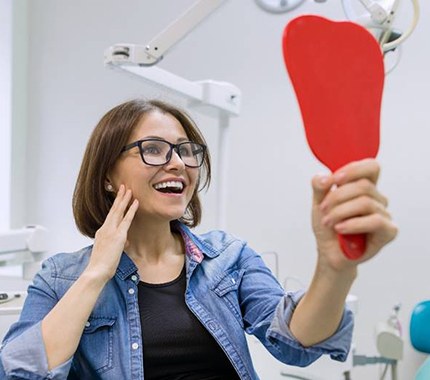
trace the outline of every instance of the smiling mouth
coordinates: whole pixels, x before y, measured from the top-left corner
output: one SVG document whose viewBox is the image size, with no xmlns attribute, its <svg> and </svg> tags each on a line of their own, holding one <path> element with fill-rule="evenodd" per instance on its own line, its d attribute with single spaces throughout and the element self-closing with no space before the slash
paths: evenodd
<svg viewBox="0 0 430 380">
<path fill-rule="evenodd" d="M 162 193 L 163 193 L 183 194 L 182 193 L 184 189 L 184 185 L 182 182 L 178 181 L 167 181 L 165 182 L 161 182 L 154 185 L 154 189 Z"/>
</svg>

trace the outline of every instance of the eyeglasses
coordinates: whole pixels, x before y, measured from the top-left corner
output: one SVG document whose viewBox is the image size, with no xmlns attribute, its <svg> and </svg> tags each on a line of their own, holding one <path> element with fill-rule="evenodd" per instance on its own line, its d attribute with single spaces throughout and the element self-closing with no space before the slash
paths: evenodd
<svg viewBox="0 0 430 380">
<path fill-rule="evenodd" d="M 153 166 L 163 166 L 171 160 L 173 149 L 176 152 L 186 166 L 192 168 L 198 168 L 203 164 L 207 147 L 201 144 L 188 141 L 177 144 L 173 144 L 161 139 L 146 139 L 144 140 L 140 140 L 129 144 L 123 147 L 122 152 L 129 150 L 136 146 L 139 147 L 140 154 L 142 159 L 145 164 Z"/>
</svg>

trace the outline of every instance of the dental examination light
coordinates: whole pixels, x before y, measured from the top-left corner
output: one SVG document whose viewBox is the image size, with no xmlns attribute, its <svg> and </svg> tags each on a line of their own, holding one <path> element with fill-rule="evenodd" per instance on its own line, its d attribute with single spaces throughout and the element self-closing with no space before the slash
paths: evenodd
<svg viewBox="0 0 430 380">
<path fill-rule="evenodd" d="M 22 278 L 26 279 L 31 279 L 40 267 L 40 263 L 43 258 L 44 254 L 47 250 L 47 231 L 44 227 L 37 226 L 30 226 L 20 229 L 4 231 L 0 232 L 0 267 L 5 264 L 16 260 L 22 257 L 21 261 L 23 266 Z M 32 260 L 27 259 L 28 253 L 31 253 Z"/>
<path fill-rule="evenodd" d="M 299 6 L 305 0 L 255 0 L 258 5 L 263 9 L 271 13 L 283 13 L 291 10 Z"/>
<path fill-rule="evenodd" d="M 376 29 L 378 33 L 378 39 L 382 49 L 386 52 L 393 50 L 406 40 L 413 32 L 418 22 L 420 10 L 418 0 L 411 0 L 413 7 L 413 18 L 407 30 L 402 33 L 394 31 L 393 26 L 394 20 L 400 4 L 400 0 L 381 0 L 377 1 L 365 0 L 359 0 L 369 14 L 359 15 L 357 14 L 352 5 L 351 0 L 342 0 L 342 5 L 347 18 L 360 24 L 369 29 Z"/>
<path fill-rule="evenodd" d="M 394 27 L 394 21 L 399 11 L 400 0 L 342 0 L 341 2 L 345 14 L 348 19 L 363 26 L 371 32 L 378 41 L 384 54 L 386 69 L 386 74 L 390 73 L 399 63 L 401 55 L 401 45 L 412 33 L 417 25 L 420 12 L 419 4 L 418 0 L 411 0 L 413 11 L 412 19 L 405 32 L 400 31 Z M 313 0 L 317 2 L 324 2 L 327 0 Z"/>
<path fill-rule="evenodd" d="M 363 0 L 355 1 L 365 8 L 366 14 L 358 13 L 356 8 L 352 4 L 351 0 L 342 0 L 342 5 L 347 18 L 367 28 L 375 37 L 378 41 L 384 54 L 384 58 L 386 69 L 386 74 L 389 74 L 399 63 L 401 56 L 401 45 L 413 32 L 418 22 L 420 10 L 418 0 L 411 0 L 413 8 L 413 17 L 406 31 L 402 32 L 394 27 L 394 20 L 398 13 L 400 0 L 381 0 L 377 1 Z"/>
<path fill-rule="evenodd" d="M 220 131 L 218 157 L 218 169 L 219 177 L 217 189 L 217 224 L 219 228 L 225 228 L 225 201 L 226 193 L 225 170 L 227 166 L 228 139 L 227 134 L 230 117 L 239 115 L 240 109 L 241 92 L 237 87 L 230 83 L 209 80 L 191 81 L 154 66 L 160 62 L 172 47 L 180 41 L 208 16 L 216 10 L 226 0 L 199 0 L 155 37 L 147 45 L 139 45 L 127 43 L 116 44 L 105 50 L 104 57 L 104 62 L 109 67 L 126 72 L 157 85 L 186 100 L 188 105 L 210 116 L 218 117 Z"/>
</svg>

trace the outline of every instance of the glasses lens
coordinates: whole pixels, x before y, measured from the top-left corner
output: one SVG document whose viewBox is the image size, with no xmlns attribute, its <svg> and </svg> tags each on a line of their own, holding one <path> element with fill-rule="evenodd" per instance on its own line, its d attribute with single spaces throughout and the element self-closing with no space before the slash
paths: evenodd
<svg viewBox="0 0 430 380">
<path fill-rule="evenodd" d="M 168 142 L 161 140 L 145 140 L 141 142 L 141 151 L 143 160 L 146 164 L 153 165 L 164 165 L 171 159 L 171 146 Z M 189 142 L 184 142 L 175 146 L 175 150 L 186 166 L 195 168 L 200 167 L 203 163 L 205 152 L 205 146 L 197 143 Z"/>
<path fill-rule="evenodd" d="M 200 167 L 203 163 L 205 151 L 205 147 L 199 144 L 191 142 L 185 142 L 177 145 L 177 152 L 186 166 L 191 167 Z"/>
<path fill-rule="evenodd" d="M 168 161 L 168 157 L 170 149 L 170 145 L 165 141 L 153 140 L 146 140 L 141 143 L 141 150 L 143 158 L 146 163 L 150 165 L 164 165 Z"/>
</svg>

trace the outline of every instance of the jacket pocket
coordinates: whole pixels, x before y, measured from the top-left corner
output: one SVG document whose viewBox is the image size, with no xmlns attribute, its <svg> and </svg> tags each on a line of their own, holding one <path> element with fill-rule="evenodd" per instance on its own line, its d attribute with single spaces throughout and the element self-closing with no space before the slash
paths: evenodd
<svg viewBox="0 0 430 380">
<path fill-rule="evenodd" d="M 239 288 L 243 275 L 245 271 L 243 268 L 239 270 L 235 270 L 225 273 L 219 280 L 215 281 L 215 284 L 212 288 L 213 292 L 224 301 L 236 319 L 242 327 L 244 326 L 241 312 L 239 302 Z"/>
<path fill-rule="evenodd" d="M 116 318 L 90 316 L 84 329 L 80 343 L 80 351 L 85 359 L 86 365 L 91 367 L 91 369 L 98 373 L 102 373 L 113 368 L 113 331 Z"/>
</svg>

